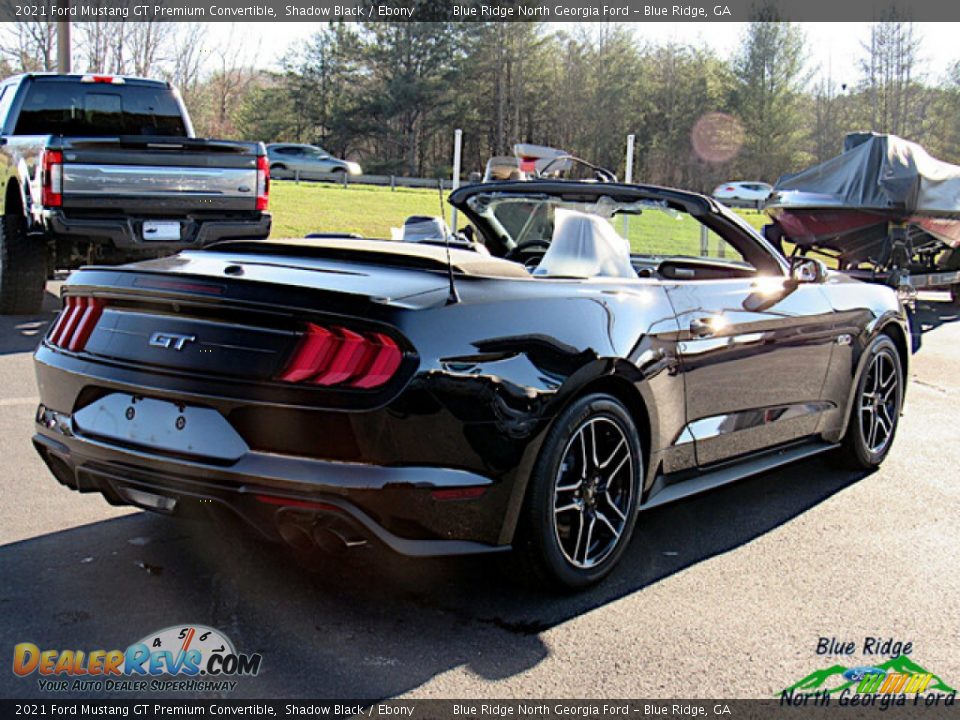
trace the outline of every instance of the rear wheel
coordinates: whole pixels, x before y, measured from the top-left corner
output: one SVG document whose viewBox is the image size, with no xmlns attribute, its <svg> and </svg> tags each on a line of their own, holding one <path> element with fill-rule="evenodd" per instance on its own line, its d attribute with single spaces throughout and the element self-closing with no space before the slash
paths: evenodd
<svg viewBox="0 0 960 720">
<path fill-rule="evenodd" d="M 875 468 L 881 464 L 891 448 L 898 424 L 903 398 L 903 374 L 897 347 L 888 335 L 879 335 L 866 350 L 865 367 L 858 382 L 847 430 L 837 457 L 848 467 L 867 470 Z"/>
<path fill-rule="evenodd" d="M 627 409 L 614 396 L 594 394 L 579 399 L 558 417 L 548 435 L 530 480 L 517 549 L 522 562 L 538 578 L 556 586 L 572 589 L 585 587 L 599 581 L 613 569 L 627 547 L 635 525 L 642 477 L 642 453 L 636 427 Z"/>
<path fill-rule="evenodd" d="M 41 309 L 47 274 L 47 261 L 45 244 L 38 238 L 27 235 L 26 219 L 19 215 L 10 214 L 0 216 L 0 314 L 37 314 Z"/>
<path fill-rule="evenodd" d="M 952 304 L 956 306 L 960 306 L 960 283 L 957 283 L 950 286 L 950 290 L 951 300 Z"/>
</svg>

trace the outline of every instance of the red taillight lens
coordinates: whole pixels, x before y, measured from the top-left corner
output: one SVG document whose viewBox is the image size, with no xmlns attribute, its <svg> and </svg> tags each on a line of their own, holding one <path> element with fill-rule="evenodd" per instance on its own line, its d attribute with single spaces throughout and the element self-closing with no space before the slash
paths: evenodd
<svg viewBox="0 0 960 720">
<path fill-rule="evenodd" d="M 269 201 L 269 190 L 270 182 L 268 158 L 264 155 L 259 157 L 257 163 L 257 196 L 256 209 L 262 211 L 267 210 Z"/>
<path fill-rule="evenodd" d="M 57 150 L 45 149 L 42 156 L 42 183 L 41 202 L 44 207 L 62 207 L 63 165 L 63 156 L 61 151 Z"/>
<path fill-rule="evenodd" d="M 48 342 L 55 346 L 75 352 L 82 351 L 99 320 L 105 305 L 104 301 L 96 298 L 68 296 L 63 309 L 48 337 Z"/>
<path fill-rule="evenodd" d="M 296 351 L 279 378 L 285 382 L 298 383 L 303 382 L 325 386 L 343 385 L 354 388 L 371 389 L 384 385 L 394 376 L 400 366 L 403 355 L 395 341 L 383 333 L 361 333 L 341 327 L 324 328 L 314 324 L 309 324 Z"/>
</svg>

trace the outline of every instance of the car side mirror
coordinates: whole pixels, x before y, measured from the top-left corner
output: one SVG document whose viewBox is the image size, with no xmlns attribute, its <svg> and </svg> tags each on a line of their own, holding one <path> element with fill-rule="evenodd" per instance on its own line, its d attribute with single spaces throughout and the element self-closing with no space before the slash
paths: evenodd
<svg viewBox="0 0 960 720">
<path fill-rule="evenodd" d="M 819 284 L 825 282 L 828 274 L 828 270 L 822 261 L 814 258 L 800 256 L 796 256 L 791 259 L 790 272 L 790 278 L 793 284 L 797 285 L 804 284 Z"/>
</svg>

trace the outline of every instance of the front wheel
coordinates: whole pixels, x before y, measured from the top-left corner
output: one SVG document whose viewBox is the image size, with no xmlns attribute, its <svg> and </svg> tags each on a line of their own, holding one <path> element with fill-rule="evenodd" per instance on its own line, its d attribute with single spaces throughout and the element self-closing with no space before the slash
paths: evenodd
<svg viewBox="0 0 960 720">
<path fill-rule="evenodd" d="M 903 399 L 904 380 L 898 349 L 889 336 L 882 334 L 872 341 L 865 354 L 865 366 L 857 384 L 847 430 L 837 456 L 845 466 L 855 469 L 868 470 L 878 467 L 889 453 L 898 425 Z"/>
<path fill-rule="evenodd" d="M 518 556 L 536 577 L 553 585 L 569 589 L 583 588 L 597 582 L 612 570 L 627 547 L 635 525 L 643 472 L 641 447 L 636 426 L 627 408 L 616 398 L 605 394 L 593 394 L 577 400 L 559 416 L 549 432 L 530 480 L 517 547 Z"/>
</svg>

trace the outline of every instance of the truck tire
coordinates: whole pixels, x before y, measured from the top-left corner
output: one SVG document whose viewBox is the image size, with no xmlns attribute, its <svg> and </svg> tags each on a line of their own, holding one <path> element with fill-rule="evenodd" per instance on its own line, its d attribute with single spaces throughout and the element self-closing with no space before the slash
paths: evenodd
<svg viewBox="0 0 960 720">
<path fill-rule="evenodd" d="M 25 219 L 21 216 L 12 214 L 0 216 L 0 315 L 19 314 L 37 314 L 41 310 L 47 275 L 47 261 L 45 244 L 38 238 L 27 235 Z"/>
</svg>

